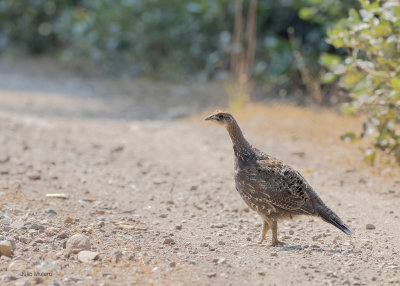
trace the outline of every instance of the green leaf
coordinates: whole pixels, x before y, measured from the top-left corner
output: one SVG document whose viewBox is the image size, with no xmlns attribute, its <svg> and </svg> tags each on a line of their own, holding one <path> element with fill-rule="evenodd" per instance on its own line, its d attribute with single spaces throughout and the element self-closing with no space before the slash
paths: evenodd
<svg viewBox="0 0 400 286">
<path fill-rule="evenodd" d="M 376 158 L 376 152 L 371 150 L 372 149 L 368 149 L 365 151 L 364 160 L 365 162 L 369 164 L 373 164 L 375 162 Z"/>
<path fill-rule="evenodd" d="M 337 75 L 333 74 L 335 73 L 329 72 L 327 72 L 323 74 L 320 80 L 320 83 L 323 84 L 329 84 L 333 82 L 337 79 Z"/>
<path fill-rule="evenodd" d="M 396 90 L 400 90 L 400 79 L 398 78 L 392 78 L 391 81 L 391 83 L 394 89 Z"/>
<path fill-rule="evenodd" d="M 315 16 L 315 15 L 318 11 L 314 8 L 306 7 L 304 7 L 299 10 L 299 18 L 303 19 L 304 20 L 308 20 Z"/>
<path fill-rule="evenodd" d="M 360 138 L 354 133 L 356 132 L 349 131 L 351 132 L 347 132 L 341 135 L 341 140 L 345 142 L 355 142 L 360 140 Z"/>
<path fill-rule="evenodd" d="M 320 64 L 328 68 L 335 68 L 333 67 L 341 63 L 341 59 L 340 56 L 333 54 L 326 53 L 322 53 L 320 57 Z"/>
<path fill-rule="evenodd" d="M 349 16 L 351 20 L 355 23 L 359 23 L 360 21 L 359 15 L 357 11 L 355 9 L 351 8 L 349 12 Z"/>
</svg>

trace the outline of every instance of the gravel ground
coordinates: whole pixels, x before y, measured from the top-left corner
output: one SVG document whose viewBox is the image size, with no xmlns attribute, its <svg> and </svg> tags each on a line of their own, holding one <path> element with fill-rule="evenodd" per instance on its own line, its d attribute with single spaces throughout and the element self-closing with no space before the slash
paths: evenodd
<svg viewBox="0 0 400 286">
<path fill-rule="evenodd" d="M 202 121 L 203 116 L 195 115 L 172 121 L 137 120 L 132 110 L 123 116 L 106 116 L 124 112 L 113 105 L 106 109 L 110 99 L 93 97 L 96 105 L 87 104 L 85 95 L 73 95 L 67 90 L 60 94 L 44 88 L 39 74 L 19 90 L 17 85 L 10 86 L 11 81 L 25 83 L 28 77 L 17 68 L 7 73 L 4 62 L 0 67 L 0 75 L 8 74 L 8 85 L 0 79 L 0 230 L 0 285 L 309 285 L 400 285 L 400 182 L 399 169 L 387 167 L 371 168 L 363 163 L 358 145 L 342 143 L 338 137 L 342 132 L 359 127 L 361 118 L 346 118 L 329 111 L 313 110 L 281 105 L 267 106 L 250 106 L 236 116 L 245 134 L 254 145 L 299 169 L 322 198 L 356 232 L 350 237 L 317 218 L 303 217 L 279 224 L 279 238 L 287 244 L 281 247 L 247 246 L 257 240 L 261 226 L 260 218 L 246 207 L 233 185 L 233 153 L 228 135 L 223 128 Z M 65 80 L 60 82 L 60 90 L 77 78 L 63 75 Z M 164 102 L 145 113 L 161 111 Z M 58 111 L 54 112 L 54 102 L 59 100 Z M 154 118 L 170 118 L 166 115 L 156 114 Z M 83 84 L 78 91 L 84 94 L 86 88 Z M 161 95 L 153 92 L 155 102 Z M 269 232 L 266 244 L 271 239 Z M 88 116 L 87 107 L 92 108 Z"/>
</svg>

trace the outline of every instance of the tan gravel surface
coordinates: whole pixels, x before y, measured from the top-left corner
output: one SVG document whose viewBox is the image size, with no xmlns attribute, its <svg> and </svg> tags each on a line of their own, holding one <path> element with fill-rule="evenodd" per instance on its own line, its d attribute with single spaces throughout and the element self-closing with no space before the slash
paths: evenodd
<svg viewBox="0 0 400 286">
<path fill-rule="evenodd" d="M 400 285 L 400 169 L 387 167 L 371 168 L 363 163 L 358 145 L 345 143 L 339 140 L 340 133 L 359 127 L 360 119 L 339 116 L 330 111 L 317 111 L 287 106 L 251 106 L 235 115 L 248 139 L 260 149 L 281 159 L 301 171 L 322 198 L 356 233 L 350 237 L 317 218 L 305 217 L 279 224 L 279 238 L 287 244 L 281 247 L 246 246 L 257 239 L 261 226 L 259 216 L 248 209 L 233 186 L 233 152 L 227 132 L 222 127 L 204 123 L 200 115 L 173 121 L 127 120 L 79 117 L 63 117 L 21 110 L 21 101 L 14 91 L 0 87 L 0 241 L 10 241 L 12 256 L 0 256 L 0 285 L 290 285 Z M 52 93 L 29 97 L 34 105 Z M 268 233 L 266 244 L 272 239 Z M 7 106 L 1 104 L 7 98 Z"/>
</svg>

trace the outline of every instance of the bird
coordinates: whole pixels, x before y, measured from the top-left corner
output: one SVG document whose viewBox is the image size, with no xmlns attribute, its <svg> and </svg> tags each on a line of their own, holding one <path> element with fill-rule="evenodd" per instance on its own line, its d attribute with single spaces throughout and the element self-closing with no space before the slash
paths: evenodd
<svg viewBox="0 0 400 286">
<path fill-rule="evenodd" d="M 349 236 L 353 231 L 329 208 L 325 204 L 306 180 L 298 171 L 279 160 L 261 151 L 254 147 L 247 141 L 234 117 L 230 113 L 219 111 L 205 118 L 205 120 L 224 126 L 228 132 L 232 142 L 235 157 L 234 166 L 234 176 L 236 189 L 249 208 L 256 212 L 261 216 L 263 223 L 260 237 L 258 241 L 249 245 L 262 245 L 269 228 L 272 232 L 272 241 L 271 246 L 277 246 L 285 244 L 278 240 L 278 222 L 296 217 L 302 215 L 306 215 L 320 217 L 324 221 L 333 225 Z"/>
</svg>

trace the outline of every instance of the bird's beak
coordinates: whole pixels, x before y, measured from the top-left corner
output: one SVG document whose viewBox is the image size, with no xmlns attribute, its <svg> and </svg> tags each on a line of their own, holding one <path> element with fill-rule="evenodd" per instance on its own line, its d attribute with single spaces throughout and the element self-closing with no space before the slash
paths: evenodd
<svg viewBox="0 0 400 286">
<path fill-rule="evenodd" d="M 211 120 L 213 116 L 214 115 L 211 115 L 207 117 L 203 120 Z"/>
</svg>

